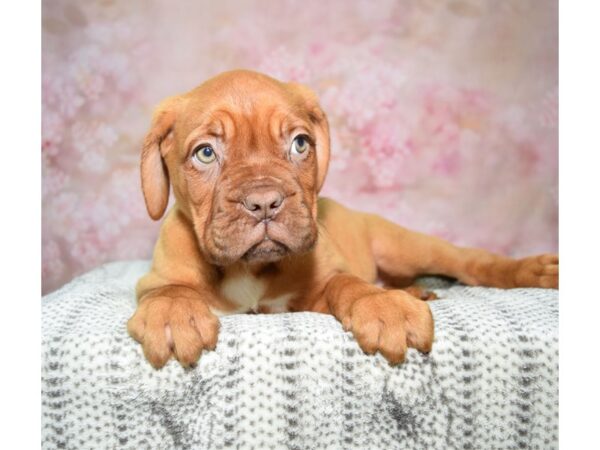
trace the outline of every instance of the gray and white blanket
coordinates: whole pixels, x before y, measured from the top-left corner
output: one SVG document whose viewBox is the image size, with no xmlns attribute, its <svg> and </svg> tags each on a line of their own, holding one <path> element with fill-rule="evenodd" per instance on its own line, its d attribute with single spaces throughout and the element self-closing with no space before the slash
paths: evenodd
<svg viewBox="0 0 600 450">
<path fill-rule="evenodd" d="M 135 309 L 134 283 L 148 268 L 148 261 L 110 263 L 81 277 L 42 299 L 42 435 L 44 448 L 94 448 L 167 449 L 171 448 L 344 449 L 549 449 L 558 447 L 558 294 L 556 290 L 533 289 L 505 290 L 467 287 L 429 279 L 440 299 L 430 303 L 436 325 L 436 340 L 429 356 L 410 349 L 405 364 L 391 368 L 380 355 L 366 356 L 332 316 L 313 313 L 266 315 L 234 315 L 221 318 L 222 327 L 216 351 L 204 353 L 197 367 L 186 371 L 173 361 L 157 372 L 145 361 L 140 346 L 127 335 L 126 322 Z"/>
</svg>

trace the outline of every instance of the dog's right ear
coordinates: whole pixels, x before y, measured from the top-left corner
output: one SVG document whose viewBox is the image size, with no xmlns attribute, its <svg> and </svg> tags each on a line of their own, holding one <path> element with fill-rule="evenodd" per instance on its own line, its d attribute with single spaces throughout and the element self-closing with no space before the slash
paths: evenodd
<svg viewBox="0 0 600 450">
<path fill-rule="evenodd" d="M 163 158 L 171 149 L 174 143 L 173 130 L 179 101 L 179 97 L 171 97 L 162 101 L 156 109 L 153 116 L 151 128 L 144 140 L 141 157 L 141 181 L 146 207 L 151 219 L 158 220 L 163 216 L 167 206 L 169 197 L 169 177 L 167 167 Z"/>
</svg>

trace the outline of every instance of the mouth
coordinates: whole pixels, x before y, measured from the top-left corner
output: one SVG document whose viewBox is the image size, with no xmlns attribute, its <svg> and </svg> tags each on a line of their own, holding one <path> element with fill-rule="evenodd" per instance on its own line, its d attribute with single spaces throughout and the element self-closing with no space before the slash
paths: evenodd
<svg viewBox="0 0 600 450">
<path fill-rule="evenodd" d="M 290 252 L 289 248 L 285 245 L 279 242 L 270 239 L 266 239 L 254 245 L 244 253 L 242 259 L 249 262 L 275 262 Z"/>
<path fill-rule="evenodd" d="M 208 260 L 213 264 L 224 267 L 240 262 L 252 264 L 274 263 L 291 256 L 303 254 L 311 250 L 316 242 L 317 232 L 317 226 L 303 209 L 278 216 L 277 220 L 270 220 L 252 221 L 245 215 L 240 217 L 229 215 L 223 212 L 210 223 L 209 233 L 205 237 L 205 254 Z"/>
</svg>

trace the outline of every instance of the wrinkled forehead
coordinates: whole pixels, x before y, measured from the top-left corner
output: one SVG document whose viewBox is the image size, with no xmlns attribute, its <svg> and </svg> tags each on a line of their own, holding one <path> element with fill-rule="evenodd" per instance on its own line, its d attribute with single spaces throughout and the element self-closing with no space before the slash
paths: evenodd
<svg viewBox="0 0 600 450">
<path fill-rule="evenodd" d="M 303 130 L 308 133 L 310 126 L 310 114 L 298 99 L 292 95 L 271 90 L 260 89 L 255 91 L 247 91 L 232 90 L 204 95 L 192 95 L 187 98 L 184 107 L 179 116 L 178 125 L 180 135 L 185 140 L 186 144 L 202 136 L 213 136 L 227 141 L 236 138 L 243 137 L 260 136 L 274 140 L 282 139 L 296 130 Z"/>
</svg>

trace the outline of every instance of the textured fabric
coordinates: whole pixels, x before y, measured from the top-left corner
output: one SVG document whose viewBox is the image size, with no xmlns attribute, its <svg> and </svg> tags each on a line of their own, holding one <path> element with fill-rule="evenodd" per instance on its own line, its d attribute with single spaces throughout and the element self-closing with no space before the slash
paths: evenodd
<svg viewBox="0 0 600 450">
<path fill-rule="evenodd" d="M 42 435 L 44 448 L 172 448 L 423 449 L 502 449 L 506 448 L 549 449 L 558 447 L 558 296 L 556 290 L 530 289 L 503 290 L 452 285 L 437 279 L 428 279 L 441 299 L 430 303 L 436 324 L 436 337 L 432 352 L 426 356 L 410 348 L 405 365 L 391 368 L 380 355 L 366 356 L 332 316 L 313 313 L 266 315 L 234 315 L 221 318 L 222 327 L 216 351 L 205 353 L 195 369 L 184 370 L 174 360 L 157 372 L 144 360 L 140 346 L 127 335 L 126 322 L 135 309 L 134 283 L 148 268 L 147 261 L 110 263 L 78 278 L 60 290 L 42 298 L 42 326 L 43 348 Z"/>
</svg>

